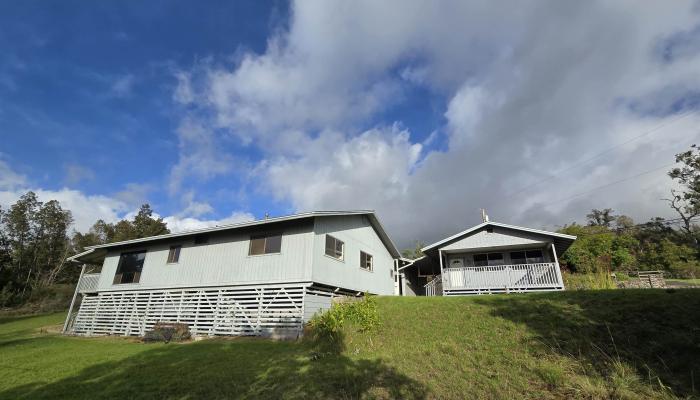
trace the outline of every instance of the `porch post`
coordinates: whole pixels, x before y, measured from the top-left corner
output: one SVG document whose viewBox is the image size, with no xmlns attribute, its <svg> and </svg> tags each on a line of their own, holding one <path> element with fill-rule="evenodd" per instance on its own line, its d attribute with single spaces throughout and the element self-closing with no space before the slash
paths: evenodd
<svg viewBox="0 0 700 400">
<path fill-rule="evenodd" d="M 446 284 L 445 283 L 445 277 L 443 274 L 443 256 L 442 251 L 440 248 L 438 251 L 440 266 L 440 276 L 442 284 L 442 294 L 444 297 Z"/>
<path fill-rule="evenodd" d="M 86 264 L 82 264 L 81 273 L 80 273 L 78 281 L 76 287 L 68 312 L 62 331 L 63 334 L 65 334 L 70 320 L 75 301 L 80 288 L 81 283 L 83 275 L 84 275 L 86 267 Z"/>
<path fill-rule="evenodd" d="M 550 243 L 551 248 L 553 256 L 554 256 L 554 262 L 555 264 L 557 277 L 562 289 L 564 289 L 564 285 L 562 276 L 555 247 L 553 243 Z"/>
</svg>

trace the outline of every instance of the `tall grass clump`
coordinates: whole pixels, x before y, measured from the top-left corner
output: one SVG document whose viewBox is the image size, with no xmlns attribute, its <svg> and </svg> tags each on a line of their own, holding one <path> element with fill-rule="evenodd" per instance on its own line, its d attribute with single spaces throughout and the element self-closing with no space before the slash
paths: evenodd
<svg viewBox="0 0 700 400">
<path fill-rule="evenodd" d="M 312 341 L 317 345 L 324 348 L 331 347 L 329 350 L 336 352 L 342 351 L 343 347 L 343 331 L 349 327 L 353 327 L 358 331 L 364 333 L 370 333 L 376 330 L 380 324 L 378 309 L 376 299 L 372 296 L 365 296 L 362 300 L 356 301 L 345 301 L 333 304 L 330 309 L 316 315 L 309 321 L 307 333 Z"/>
<path fill-rule="evenodd" d="M 616 289 L 617 286 L 610 274 L 604 271 L 597 271 L 599 272 L 585 273 L 586 274 L 562 272 L 562 275 L 566 289 L 569 290 L 593 290 Z"/>
</svg>

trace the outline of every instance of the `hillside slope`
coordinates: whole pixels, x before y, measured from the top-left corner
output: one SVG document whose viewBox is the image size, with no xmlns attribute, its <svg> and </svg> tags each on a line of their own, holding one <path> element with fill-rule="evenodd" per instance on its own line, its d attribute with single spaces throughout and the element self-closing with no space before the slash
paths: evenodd
<svg viewBox="0 0 700 400">
<path fill-rule="evenodd" d="M 378 298 L 381 327 L 372 334 L 359 333 L 351 328 L 345 330 L 342 353 L 321 353 L 308 342 L 274 342 L 253 338 L 208 340 L 187 344 L 142 344 L 129 339 L 60 337 L 37 328 L 61 323 L 62 314 L 0 320 L 0 398 L 181 398 L 403 398 L 666 398 L 698 396 L 698 378 L 700 374 L 700 291 L 617 290 L 592 292 L 571 292 L 455 298 Z"/>
</svg>

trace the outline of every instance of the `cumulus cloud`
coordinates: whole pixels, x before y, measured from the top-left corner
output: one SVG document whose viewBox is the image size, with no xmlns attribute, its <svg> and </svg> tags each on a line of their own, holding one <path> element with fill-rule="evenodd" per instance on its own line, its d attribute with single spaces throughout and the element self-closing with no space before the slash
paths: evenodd
<svg viewBox="0 0 700 400">
<path fill-rule="evenodd" d="M 64 167 L 65 171 L 65 176 L 64 180 L 67 185 L 72 186 L 86 180 L 91 180 L 95 178 L 95 173 L 91 169 L 81 165 L 77 164 L 69 164 Z"/>
<path fill-rule="evenodd" d="M 253 215 L 249 213 L 234 212 L 227 217 L 220 219 L 216 219 L 204 220 L 191 217 L 168 216 L 168 217 L 163 218 L 171 232 L 179 232 L 205 228 L 251 221 L 255 219 Z"/>
<path fill-rule="evenodd" d="M 259 148 L 266 158 L 255 167 L 264 189 L 298 209 L 376 208 L 397 243 L 404 245 L 414 239 L 433 240 L 478 222 L 480 208 L 485 206 L 495 220 L 548 228 L 581 219 L 590 208 L 611 207 L 640 219 L 671 214 L 662 200 L 672 185 L 663 167 L 700 137 L 696 128 L 700 118 L 694 113 L 675 118 L 697 106 L 700 89 L 699 15 L 691 0 L 667 3 L 553 1 L 512 3 L 464 1 L 419 2 L 360 1 L 345 5 L 326 1 L 294 2 L 287 30 L 276 30 L 263 54 L 243 53 L 234 66 L 206 64 L 195 86 L 190 76 L 180 82 L 183 92 L 174 96 L 196 103 L 212 123 L 205 131 L 224 130 Z M 412 88 L 421 88 L 445 104 L 444 123 L 430 130 L 444 133 L 446 149 L 423 147 L 406 128 L 373 123 L 384 112 L 400 104 Z M 655 168 L 654 172 L 597 191 L 591 189 Z M 586 163 L 578 163 L 609 148 L 615 149 Z M 183 166 L 196 165 L 181 155 Z"/>
</svg>

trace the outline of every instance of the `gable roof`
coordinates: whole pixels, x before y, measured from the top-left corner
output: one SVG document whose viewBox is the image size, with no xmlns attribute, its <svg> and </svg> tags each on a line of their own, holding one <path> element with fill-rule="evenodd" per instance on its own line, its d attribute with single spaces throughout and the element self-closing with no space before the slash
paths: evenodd
<svg viewBox="0 0 700 400">
<path fill-rule="evenodd" d="M 68 258 L 67 261 L 78 261 L 84 257 L 89 256 L 97 250 L 133 244 L 142 243 L 214 232 L 225 231 L 229 231 L 275 223 L 319 217 L 345 216 L 360 215 L 366 216 L 374 229 L 391 255 L 396 258 L 400 258 L 400 253 L 385 231 L 373 210 L 354 210 L 350 211 L 315 211 L 270 218 L 239 223 L 229 224 L 207 228 L 179 232 L 123 241 L 85 247 L 86 251 Z"/>
<path fill-rule="evenodd" d="M 433 250 L 454 241 L 479 231 L 483 228 L 490 226 L 499 227 L 512 230 L 538 234 L 554 238 L 555 244 L 559 244 L 559 248 L 568 248 L 570 245 L 576 238 L 576 236 L 541 230 L 500 223 L 491 221 L 488 221 L 475 226 L 444 239 L 429 245 L 420 250 L 424 253 Z"/>
</svg>

